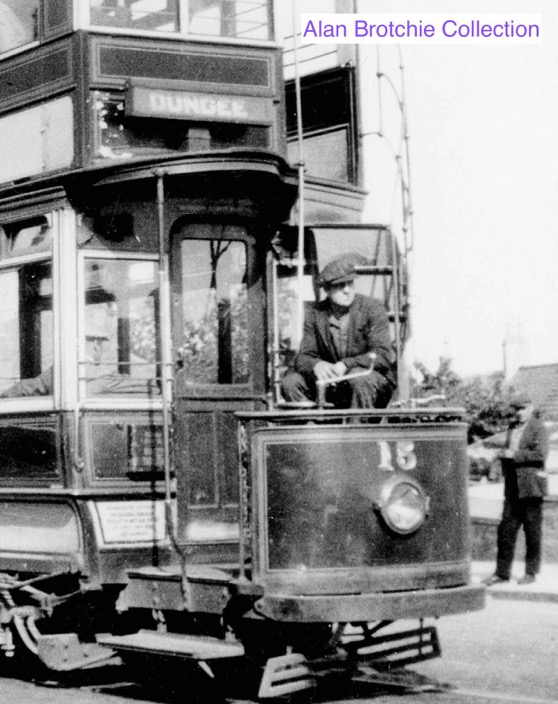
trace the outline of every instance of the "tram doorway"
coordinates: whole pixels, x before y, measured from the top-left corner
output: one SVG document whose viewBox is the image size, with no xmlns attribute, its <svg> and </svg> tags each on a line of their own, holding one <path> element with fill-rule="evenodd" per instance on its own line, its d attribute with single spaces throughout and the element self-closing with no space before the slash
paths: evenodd
<svg viewBox="0 0 558 704">
<path fill-rule="evenodd" d="M 234 225 L 177 223 L 171 235 L 172 334 L 175 363 L 175 462 L 177 477 L 179 542 L 190 546 L 192 552 L 203 559 L 220 561 L 237 558 L 238 526 L 238 476 L 236 411 L 262 408 L 265 394 L 264 356 L 265 349 L 262 268 L 259 264 L 255 238 L 245 227 Z"/>
</svg>

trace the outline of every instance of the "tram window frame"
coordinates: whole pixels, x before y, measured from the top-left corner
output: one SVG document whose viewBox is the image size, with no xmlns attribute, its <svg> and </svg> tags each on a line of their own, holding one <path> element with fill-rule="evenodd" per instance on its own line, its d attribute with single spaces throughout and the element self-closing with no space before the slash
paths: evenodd
<svg viewBox="0 0 558 704">
<path fill-rule="evenodd" d="M 105 23 L 95 20 L 92 4 L 100 0 L 90 0 L 77 8 L 79 26 L 97 31 L 107 31 L 138 36 L 154 36 L 191 38 L 202 41 L 220 41 L 246 43 L 269 43 L 274 41 L 275 32 L 272 0 L 168 0 L 167 5 L 174 6 L 174 14 L 172 19 L 175 29 L 142 27 L 133 25 L 133 0 L 120 0 L 114 7 L 104 8 L 114 12 L 112 21 Z M 195 23 L 196 17 L 198 22 L 210 21 L 213 27 L 217 22 L 219 26 L 218 32 L 196 30 Z M 265 14 L 265 21 L 246 20 L 246 15 L 251 11 L 245 8 L 252 5 L 252 11 Z M 218 14 L 202 19 L 199 12 L 204 4 L 208 7 L 214 6 Z M 231 31 L 231 22 L 243 16 L 244 20 Z M 145 23 L 148 17 L 137 19 Z M 253 26 L 251 31 L 247 25 L 250 21 Z M 230 16 L 231 6 L 234 12 Z M 255 32 L 255 36 L 246 35 Z"/>
<path fill-rule="evenodd" d="M 128 404 L 132 399 L 142 403 L 161 402 L 161 364 L 159 304 L 160 289 L 157 274 L 158 256 L 153 254 L 124 252 L 113 253 L 102 250 L 87 249 L 79 251 L 78 284 L 78 384 L 80 398 L 94 404 L 99 401 L 106 405 L 106 401 L 115 402 L 124 398 Z M 132 366 L 139 364 L 131 361 L 130 332 L 125 329 L 130 318 L 116 318 L 116 336 L 112 337 L 113 347 L 112 351 L 116 358 L 106 362 L 91 362 L 96 366 L 104 366 L 118 369 L 118 373 L 102 374 L 108 378 L 110 388 L 92 392 L 88 388 L 88 382 L 95 381 L 95 377 L 88 379 L 88 367 L 92 363 L 87 361 L 86 337 L 94 337 L 89 326 L 93 324 L 97 329 L 104 324 L 95 318 L 94 311 L 88 320 L 87 313 L 86 264 L 88 260 L 128 262 L 153 265 L 153 290 L 158 292 L 153 301 L 153 315 L 155 350 L 155 361 L 145 363 L 154 366 L 155 376 L 143 377 L 122 373 L 124 367 L 128 364 L 128 372 Z M 110 292 L 105 292 L 104 299 L 99 292 L 92 304 L 106 304 L 111 307 Z M 110 340 L 110 330 L 103 327 L 103 338 Z M 128 362 L 122 355 L 128 355 Z"/>
<path fill-rule="evenodd" d="M 53 239 L 52 214 L 43 214 L 5 223 L 0 228 L 0 277 L 13 277 L 11 301 L 6 286 L 1 286 L 0 299 L 0 313 L 11 313 L 13 333 L 7 337 L 16 339 L 14 351 L 8 355 L 18 368 L 0 391 L 2 411 L 10 409 L 15 405 L 24 404 L 34 410 L 52 407 L 56 389 L 55 375 L 57 354 L 56 330 L 57 300 L 55 264 L 53 256 Z M 33 242 L 33 232 L 38 229 L 41 235 L 38 242 Z M 48 276 L 40 276 L 41 267 L 48 267 Z M 22 238 L 18 249 L 17 239 L 23 234 Z M 15 393 L 4 396 L 11 388 Z M 31 244 L 26 240 L 32 237 Z M 1 319 L 0 324 L 4 325 L 5 321 Z"/>
</svg>

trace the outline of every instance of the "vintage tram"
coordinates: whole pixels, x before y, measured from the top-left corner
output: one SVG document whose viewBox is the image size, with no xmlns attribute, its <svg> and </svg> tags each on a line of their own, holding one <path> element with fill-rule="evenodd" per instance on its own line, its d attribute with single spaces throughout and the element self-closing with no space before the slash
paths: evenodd
<svg viewBox="0 0 558 704">
<path fill-rule="evenodd" d="M 388 227 L 355 225 L 359 186 L 316 178 L 308 182 L 309 225 L 294 227 L 290 218 L 299 196 L 299 174 L 288 164 L 282 52 L 272 40 L 272 0 L 204 0 L 173 2 L 23 0 L 6 4 L 15 29 L 0 42 L 0 335 L 0 648 L 7 657 L 25 649 L 55 671 L 70 671 L 117 654 L 133 662 L 195 661 L 209 671 L 246 661 L 258 673 L 260 697 L 272 696 L 310 686 L 318 668 L 355 670 L 359 663 L 412 661 L 439 653 L 435 630 L 422 619 L 483 608 L 483 589 L 470 583 L 468 542 L 466 430 L 459 408 L 418 408 L 402 394 L 388 409 L 342 410 L 319 405 L 294 408 L 281 399 L 280 377 L 294 355 L 302 311 L 297 299 L 318 297 L 317 275 L 324 263 L 346 250 L 360 254 L 359 290 L 383 300 L 389 311 L 401 380 L 407 321 L 405 257 Z M 329 89 L 355 77 L 344 68 L 321 81 Z M 418 627 L 397 633 L 392 623 L 415 618 Z M 320 81 L 310 85 L 315 100 Z"/>
</svg>

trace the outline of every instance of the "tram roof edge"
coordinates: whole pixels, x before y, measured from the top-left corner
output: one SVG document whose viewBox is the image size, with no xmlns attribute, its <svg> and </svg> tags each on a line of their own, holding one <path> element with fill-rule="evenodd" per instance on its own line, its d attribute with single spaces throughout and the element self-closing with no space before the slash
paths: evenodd
<svg viewBox="0 0 558 704">
<path fill-rule="evenodd" d="M 264 150 L 237 150 L 210 151 L 187 154 L 153 156 L 107 161 L 89 166 L 53 173 L 36 178 L 32 177 L 0 185 L 0 207 L 5 199 L 16 200 L 24 195 L 34 191 L 53 194 L 58 190 L 85 181 L 94 186 L 108 185 L 123 180 L 135 180 L 156 177 L 161 174 L 174 175 L 193 173 L 228 172 L 242 171 L 265 172 L 278 177 L 286 183 L 294 186 L 298 183 L 297 172 L 278 154 Z"/>
</svg>

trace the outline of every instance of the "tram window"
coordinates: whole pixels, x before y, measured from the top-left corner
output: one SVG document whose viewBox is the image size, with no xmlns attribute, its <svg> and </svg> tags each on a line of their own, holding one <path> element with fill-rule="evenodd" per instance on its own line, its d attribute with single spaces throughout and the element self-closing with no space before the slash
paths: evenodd
<svg viewBox="0 0 558 704">
<path fill-rule="evenodd" d="M 183 239 L 182 244 L 181 259 L 182 263 L 183 319 L 182 337 L 179 347 L 186 383 L 203 384 L 244 384 L 250 381 L 248 301 L 246 247 L 244 242 L 220 239 Z"/>
<path fill-rule="evenodd" d="M 116 479 L 121 478 L 138 479 L 153 478 L 153 474 L 160 474 L 164 473 L 162 427 L 148 424 L 125 422 L 121 420 L 116 420 L 110 423 L 91 423 L 92 458 L 95 476 L 101 479 Z"/>
<path fill-rule="evenodd" d="M 34 262 L 12 269 L 0 272 L 0 328 L 3 334 L 3 340 L 0 346 L 0 396 L 4 398 L 25 396 L 50 395 L 53 390 L 53 346 L 52 279 L 51 266 L 50 262 Z"/>
<path fill-rule="evenodd" d="M 305 155 L 305 164 L 309 175 L 322 178 L 347 182 L 351 181 L 351 176 L 349 142 L 349 136 L 348 127 L 312 135 L 306 133 L 303 138 Z M 292 139 L 288 144 L 288 154 L 290 162 L 295 164 L 298 160 L 298 141 Z"/>
<path fill-rule="evenodd" d="M 179 3 L 175 0 L 90 0 L 90 23 L 95 26 L 119 27 L 136 30 L 173 32 L 212 37 L 233 37 L 247 39 L 266 40 L 271 38 L 270 0 L 186 0 Z M 182 10 L 180 14 L 180 27 L 178 7 L 180 3 Z"/>
<path fill-rule="evenodd" d="M 317 283 L 318 272 L 317 257 L 314 238 L 312 232 L 306 232 L 304 251 L 304 267 L 302 279 L 302 290 L 299 289 L 298 272 L 298 229 L 289 227 L 283 230 L 274 241 L 274 249 L 277 259 L 275 271 L 277 284 L 277 296 L 276 307 L 278 338 L 279 370 L 281 374 L 292 361 L 296 351 L 295 346 L 302 328 L 303 320 L 299 320 L 299 313 L 305 314 L 304 307 L 320 298 L 320 289 Z M 301 311 L 298 304 L 299 297 L 304 303 Z"/>
<path fill-rule="evenodd" d="M 235 147 L 245 147 L 268 148 L 270 143 L 270 129 L 266 127 L 240 124 L 218 123 L 197 123 L 180 120 L 134 117 L 125 115 L 124 100 L 98 93 L 95 102 L 97 131 L 97 155 L 104 158 L 126 158 L 140 154 L 156 154 L 161 152 L 214 150 Z"/>
<path fill-rule="evenodd" d="M 37 252 L 50 250 L 52 245 L 51 230 L 46 217 L 39 217 L 24 222 L 11 225 L 7 225 L 2 228 L 3 233 L 2 242 L 2 257 L 12 257 Z"/>
<path fill-rule="evenodd" d="M 358 265 L 364 267 L 371 266 L 381 268 L 390 268 L 393 264 L 392 238 L 389 232 L 381 228 L 368 227 L 363 229 L 330 229 L 324 227 L 315 229 L 315 239 L 320 269 L 329 261 L 343 254 L 350 254 Z M 365 268 L 354 284 L 358 293 L 382 300 L 388 310 L 392 311 L 394 304 L 394 280 L 391 275 L 365 273 Z"/>
<path fill-rule="evenodd" d="M 91 24 L 97 26 L 124 27 L 132 29 L 175 32 L 178 28 L 177 0 L 90 0 L 90 16 Z"/>
<path fill-rule="evenodd" d="M 38 40 L 39 36 L 39 10 L 40 0 L 0 0 L 0 53 L 12 50 Z"/>
<path fill-rule="evenodd" d="M 270 22 L 269 18 L 270 8 L 269 0 L 189 0 L 189 22 L 188 33 L 198 35 L 232 37 L 264 40 L 270 38 Z"/>
<path fill-rule="evenodd" d="M 305 151 L 305 163 L 311 176 L 358 184 L 358 166 L 356 136 L 358 132 L 356 110 L 354 100 L 354 68 L 349 65 L 302 77 L 301 81 L 303 138 Z M 298 131 L 295 82 L 291 79 L 286 85 L 287 136 L 289 141 L 289 158 L 295 163 L 298 159 L 298 148 L 296 140 Z"/>
<path fill-rule="evenodd" d="M 44 424 L 36 424 L 14 420 L 7 422 L 0 423 L 0 455 L 2 459 L 0 466 L 0 480 L 15 479 L 53 479 L 59 474 L 57 455 L 58 436 L 55 428 Z"/>
<path fill-rule="evenodd" d="M 157 275 L 156 264 L 152 261 L 87 258 L 85 262 L 85 291 L 84 356 L 81 361 L 81 378 L 86 380 L 87 395 L 112 394 L 159 394 L 158 380 L 159 358 L 157 309 L 158 301 Z"/>
</svg>

